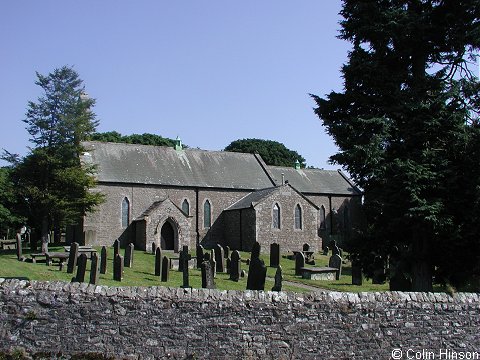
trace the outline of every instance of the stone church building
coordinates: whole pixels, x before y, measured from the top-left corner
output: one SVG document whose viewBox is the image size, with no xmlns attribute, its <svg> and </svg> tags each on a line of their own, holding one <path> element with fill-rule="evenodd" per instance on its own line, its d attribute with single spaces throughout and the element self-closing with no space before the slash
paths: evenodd
<svg viewBox="0 0 480 360">
<path fill-rule="evenodd" d="M 332 238 L 340 242 L 348 237 L 353 226 L 359 222 L 361 193 L 341 171 L 313 169 L 300 169 L 299 164 L 294 164 L 290 167 L 267 166 L 258 154 L 253 154 L 183 148 L 179 139 L 174 147 L 154 146 L 130 144 L 91 142 L 84 143 L 85 151 L 82 156 L 82 162 L 96 166 L 97 187 L 91 191 L 99 191 L 106 195 L 106 201 L 83 219 L 83 224 L 67 236 L 67 240 L 92 245 L 110 245 L 119 238 L 123 246 L 133 242 L 136 248 L 146 250 L 154 242 L 163 249 L 179 251 L 184 244 L 194 248 L 198 243 L 209 249 L 218 243 L 234 249 L 249 251 L 256 240 L 260 243 L 263 251 L 268 251 L 270 243 L 276 242 L 281 245 L 282 252 L 301 249 L 304 243 L 308 243 L 314 250 L 318 250 Z"/>
</svg>

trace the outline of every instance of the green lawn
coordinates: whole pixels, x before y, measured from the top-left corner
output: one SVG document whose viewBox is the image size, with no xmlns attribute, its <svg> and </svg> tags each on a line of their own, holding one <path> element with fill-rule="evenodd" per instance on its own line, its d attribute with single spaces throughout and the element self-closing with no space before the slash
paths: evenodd
<svg viewBox="0 0 480 360">
<path fill-rule="evenodd" d="M 182 273 L 175 270 L 170 270 L 170 277 L 167 283 L 161 282 L 159 277 L 154 275 L 154 267 L 155 255 L 141 251 L 134 251 L 133 268 L 125 268 L 123 280 L 119 282 L 113 280 L 113 248 L 108 248 L 108 266 L 107 273 L 100 275 L 99 285 L 118 286 L 159 286 L 180 287 L 182 283 Z M 58 265 L 46 266 L 45 262 L 17 262 L 15 250 L 0 250 L 0 277 L 26 278 L 30 280 L 61 281 L 70 281 L 74 275 L 66 273 L 66 265 L 61 272 Z M 365 291 L 383 291 L 388 290 L 388 284 L 374 285 L 364 279 L 364 284 L 360 286 L 351 285 L 351 271 L 349 262 L 344 264 L 342 277 L 337 281 L 319 281 L 302 279 L 294 274 L 295 261 L 282 256 L 280 263 L 282 267 L 284 280 L 289 282 L 302 284 L 331 290 L 356 292 Z M 215 280 L 218 289 L 229 290 L 246 290 L 246 278 L 241 278 L 239 282 L 230 281 L 228 274 L 218 273 Z M 273 286 L 273 278 L 277 269 L 269 267 L 269 257 L 268 254 L 261 256 L 267 266 L 267 278 L 265 290 L 270 290 Z M 196 269 L 190 269 L 190 285 L 195 288 L 201 288 L 201 271 Z M 283 290 L 301 292 L 311 291 L 294 284 L 290 285 L 283 283 Z M 316 266 L 328 266 L 328 260 L 327 256 L 315 254 Z M 242 269 L 248 270 L 245 260 L 250 257 L 250 253 L 242 252 Z M 63 247 L 50 247 L 49 251 L 63 251 Z M 90 262 L 88 263 L 85 278 L 88 282 Z M 24 250 L 25 257 L 29 258 L 30 250 Z M 179 256 L 171 253 L 166 256 Z"/>
</svg>

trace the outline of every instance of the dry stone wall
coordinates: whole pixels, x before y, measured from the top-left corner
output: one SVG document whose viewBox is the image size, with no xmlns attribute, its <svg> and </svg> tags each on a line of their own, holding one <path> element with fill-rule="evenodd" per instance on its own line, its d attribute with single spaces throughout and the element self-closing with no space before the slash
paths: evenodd
<svg viewBox="0 0 480 360">
<path fill-rule="evenodd" d="M 452 297 L 446 294 L 388 292 L 384 293 L 353 293 L 319 292 L 305 294 L 246 291 L 227 291 L 154 287 L 107 287 L 75 283 L 26 281 L 0 279 L 0 352 L 5 353 L 19 348 L 31 355 L 40 354 L 45 357 L 68 358 L 74 354 L 91 352 L 122 359 L 190 358 L 201 359 L 394 359 L 449 359 L 455 358 L 471 359 L 480 358 L 480 294 L 456 294 Z"/>
</svg>

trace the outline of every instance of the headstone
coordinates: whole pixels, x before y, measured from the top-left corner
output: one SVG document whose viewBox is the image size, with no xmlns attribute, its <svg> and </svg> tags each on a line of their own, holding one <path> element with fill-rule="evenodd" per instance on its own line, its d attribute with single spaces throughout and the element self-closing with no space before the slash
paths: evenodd
<svg viewBox="0 0 480 360">
<path fill-rule="evenodd" d="M 282 290 L 282 282 L 283 278 L 282 273 L 282 269 L 281 265 L 278 265 L 275 275 L 274 279 L 275 281 L 272 291 L 276 291 L 278 292 Z"/>
<path fill-rule="evenodd" d="M 220 272 L 221 273 L 225 272 L 224 253 L 223 247 L 219 244 L 218 243 L 215 247 L 215 256 L 216 268 L 216 272 Z"/>
<path fill-rule="evenodd" d="M 307 243 L 303 244 L 302 252 L 303 251 L 310 251 L 310 245 Z"/>
<path fill-rule="evenodd" d="M 155 259 L 155 276 L 161 276 L 162 259 L 162 255 L 160 247 L 158 247 L 156 248 Z"/>
<path fill-rule="evenodd" d="M 164 282 L 168 282 L 169 276 L 169 269 L 170 271 L 169 264 L 169 260 L 167 256 L 164 256 L 162 260 L 161 273 L 161 281 Z"/>
<path fill-rule="evenodd" d="M 209 262 L 209 259 L 202 262 L 201 266 L 202 288 L 213 289 L 217 288 L 216 287 L 210 261 Z"/>
<path fill-rule="evenodd" d="M 248 275 L 247 281 L 247 285 L 246 290 L 264 290 L 265 285 L 265 281 L 267 269 L 263 261 L 259 258 L 260 252 L 260 245 L 257 241 L 253 246 L 251 256 Z"/>
<path fill-rule="evenodd" d="M 99 274 L 99 263 L 98 254 L 96 253 L 92 253 L 91 258 L 90 280 L 89 283 L 92 284 L 98 284 Z"/>
<path fill-rule="evenodd" d="M 42 237 L 41 252 L 43 253 L 47 253 L 48 251 L 48 244 L 50 240 L 50 234 L 47 234 L 43 236 Z"/>
<path fill-rule="evenodd" d="M 337 241 L 333 239 L 330 244 L 330 247 L 332 251 L 332 256 L 335 255 L 339 255 L 340 257 L 340 250 L 337 245 L 336 242 Z"/>
<path fill-rule="evenodd" d="M 68 257 L 67 269 L 67 273 L 73 273 L 76 267 L 77 263 L 79 245 L 77 242 L 73 242 L 70 247 L 69 258 Z"/>
<path fill-rule="evenodd" d="M 245 270 L 242 270 L 240 274 L 240 277 L 243 278 L 247 275 L 246 274 Z"/>
<path fill-rule="evenodd" d="M 77 271 L 75 279 L 76 282 L 84 282 L 85 278 L 86 267 L 87 261 L 87 255 L 83 253 L 78 257 L 77 266 Z"/>
<path fill-rule="evenodd" d="M 362 274 L 362 270 L 360 265 L 356 261 L 352 261 L 351 267 L 352 277 L 352 285 L 362 285 L 363 281 Z"/>
<path fill-rule="evenodd" d="M 295 256 L 295 275 L 302 275 L 302 271 L 301 268 L 305 267 L 305 257 L 303 253 L 301 252 L 297 252 Z"/>
<path fill-rule="evenodd" d="M 17 260 L 20 261 L 24 261 L 22 246 L 22 242 L 21 235 L 20 231 L 17 231 L 16 236 L 16 246 Z"/>
<path fill-rule="evenodd" d="M 106 246 L 102 246 L 100 260 L 100 274 L 106 274 L 107 272 L 107 250 Z"/>
<path fill-rule="evenodd" d="M 114 242 L 113 246 L 114 250 L 114 258 L 115 260 L 116 256 L 120 254 L 120 242 L 117 238 Z"/>
<path fill-rule="evenodd" d="M 115 256 L 114 263 L 113 280 L 117 281 L 121 281 L 122 280 L 123 272 L 123 268 L 124 264 L 123 257 L 119 254 L 118 254 Z"/>
<path fill-rule="evenodd" d="M 238 282 L 240 277 L 241 269 L 241 258 L 240 253 L 236 250 L 234 250 L 231 255 L 230 274 L 230 279 Z"/>
<path fill-rule="evenodd" d="M 201 264 L 204 260 L 204 250 L 203 246 L 199 244 L 196 248 L 196 257 L 197 261 L 196 262 L 197 268 L 200 268 L 201 266 Z"/>
<path fill-rule="evenodd" d="M 216 277 L 216 267 L 215 254 L 213 250 L 210 253 L 210 254 L 207 253 L 204 255 L 206 260 L 208 258 L 210 262 L 212 271 L 213 272 L 213 276 Z"/>
<path fill-rule="evenodd" d="M 280 245 L 277 243 L 272 243 L 270 246 L 270 267 L 275 267 L 279 266 L 280 262 Z"/>
<path fill-rule="evenodd" d="M 327 256 L 329 252 L 329 247 L 327 246 L 325 246 L 323 252 L 323 254 L 321 255 Z"/>
<path fill-rule="evenodd" d="M 134 246 L 135 245 L 131 243 L 125 248 L 124 265 L 126 267 L 132 267 L 133 263 Z"/>
<path fill-rule="evenodd" d="M 336 268 L 337 270 L 336 276 L 336 280 L 340 280 L 339 279 L 341 275 L 342 267 L 342 259 L 339 254 L 335 254 L 331 256 L 329 260 L 329 267 Z"/>
<path fill-rule="evenodd" d="M 225 247 L 224 245 L 224 258 L 227 259 L 230 257 L 230 248 L 227 244 Z"/>
<path fill-rule="evenodd" d="M 155 256 L 156 252 L 157 246 L 155 242 L 152 242 L 151 247 L 152 254 L 154 254 Z"/>
<path fill-rule="evenodd" d="M 191 255 L 189 254 L 189 250 L 187 245 L 184 245 L 182 250 L 180 254 L 180 259 L 179 263 L 182 265 L 183 279 L 183 283 L 182 288 L 190 288 L 189 281 L 189 260 L 191 259 Z"/>
</svg>

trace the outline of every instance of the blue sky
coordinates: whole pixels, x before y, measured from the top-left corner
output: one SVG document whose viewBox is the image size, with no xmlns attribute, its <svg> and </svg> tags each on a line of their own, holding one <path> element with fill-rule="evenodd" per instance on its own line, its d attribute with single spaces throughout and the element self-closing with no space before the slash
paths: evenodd
<svg viewBox="0 0 480 360">
<path fill-rule="evenodd" d="M 35 101 L 42 91 L 35 83 L 37 71 L 44 75 L 64 65 L 73 66 L 83 80 L 88 94 L 98 101 L 94 110 L 100 121 L 99 131 L 117 131 L 125 135 L 135 133 L 153 133 L 172 138 L 178 136 L 189 146 L 209 150 L 221 150 L 235 139 L 258 138 L 278 141 L 305 157 L 307 165 L 322 168 L 339 168 L 327 164 L 328 157 L 338 151 L 313 112 L 314 103 L 308 93 L 322 95 L 343 88 L 339 69 L 346 60 L 350 44 L 336 38 L 339 28 L 341 0 L 320 1 L 316 0 L 289 1 L 279 0 L 251 1 L 232 1 L 96 0 L 71 1 L 51 0 L 5 0 L 0 3 L 0 123 L 0 147 L 24 156 L 28 151 L 28 134 L 23 123 L 28 101 Z"/>
</svg>

